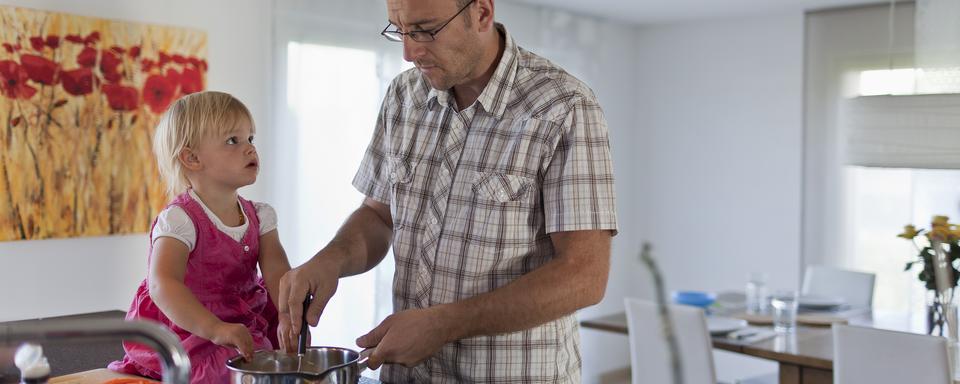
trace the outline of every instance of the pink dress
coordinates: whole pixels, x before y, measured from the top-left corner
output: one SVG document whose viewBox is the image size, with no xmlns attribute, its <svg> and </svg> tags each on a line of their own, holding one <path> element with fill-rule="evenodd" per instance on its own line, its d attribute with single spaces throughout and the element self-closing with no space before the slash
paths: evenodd
<svg viewBox="0 0 960 384">
<path fill-rule="evenodd" d="M 277 312 L 257 272 L 259 249 L 259 222 L 254 204 L 242 198 L 238 199 L 250 223 L 242 240 L 238 242 L 218 229 L 205 213 L 203 207 L 186 192 L 180 195 L 170 203 L 183 209 L 194 224 L 196 232 L 196 244 L 188 259 L 184 282 L 204 307 L 225 322 L 244 324 L 250 330 L 256 350 L 263 349 L 272 350 L 278 343 L 276 338 Z M 140 285 L 126 316 L 128 320 L 149 320 L 161 323 L 177 335 L 190 358 L 192 383 L 227 383 L 229 378 L 225 362 L 239 353 L 234 349 L 220 346 L 180 328 L 165 316 L 150 297 L 147 278 Z M 160 379 L 162 370 L 161 363 L 153 350 L 138 343 L 124 342 L 125 357 L 121 360 L 112 362 L 108 368 L 114 371 Z M 151 233 L 151 253 L 153 241 Z"/>
</svg>

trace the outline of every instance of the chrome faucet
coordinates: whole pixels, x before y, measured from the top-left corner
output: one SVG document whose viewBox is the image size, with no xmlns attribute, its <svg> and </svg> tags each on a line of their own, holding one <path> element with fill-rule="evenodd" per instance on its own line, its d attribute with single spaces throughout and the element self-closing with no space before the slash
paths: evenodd
<svg viewBox="0 0 960 384">
<path fill-rule="evenodd" d="M 178 338 L 168 330 L 157 324 L 143 321 L 126 321 L 118 319 L 100 320 L 84 319 L 82 320 L 55 320 L 42 324 L 26 324 L 0 325 L 0 345 L 9 345 L 13 343 L 30 341 L 41 342 L 95 342 L 117 340 L 126 340 L 146 345 L 158 352 L 163 368 L 163 383 L 189 384 L 190 372 L 190 361 Z"/>
</svg>

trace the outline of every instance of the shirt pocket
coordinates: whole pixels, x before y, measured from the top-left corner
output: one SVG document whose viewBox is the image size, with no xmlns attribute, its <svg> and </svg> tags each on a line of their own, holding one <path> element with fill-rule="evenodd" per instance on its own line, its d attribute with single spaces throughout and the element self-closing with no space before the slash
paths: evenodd
<svg viewBox="0 0 960 384">
<path fill-rule="evenodd" d="M 477 195 L 479 200 L 484 200 L 488 202 L 501 203 L 509 203 L 522 204 L 525 200 L 524 198 L 533 185 L 533 180 L 527 177 L 496 172 L 479 173 L 474 181 L 471 190 Z"/>
<path fill-rule="evenodd" d="M 535 180 L 528 177 L 500 172 L 475 172 L 470 179 L 469 192 L 471 196 L 466 199 L 472 207 L 467 208 L 474 224 L 467 236 L 477 242 L 479 246 L 501 249 L 507 247 L 528 246 L 533 240 L 537 224 L 535 217 L 537 209 L 537 186 Z"/>
<path fill-rule="evenodd" d="M 391 210 L 391 215 L 395 230 L 403 229 L 408 221 L 406 217 L 406 213 L 411 211 L 410 205 L 416 202 L 410 199 L 412 193 L 413 183 L 417 162 L 408 161 L 404 156 L 396 155 L 387 156 L 387 161 L 389 169 L 388 178 L 391 190 L 392 197 L 390 206 Z"/>
</svg>

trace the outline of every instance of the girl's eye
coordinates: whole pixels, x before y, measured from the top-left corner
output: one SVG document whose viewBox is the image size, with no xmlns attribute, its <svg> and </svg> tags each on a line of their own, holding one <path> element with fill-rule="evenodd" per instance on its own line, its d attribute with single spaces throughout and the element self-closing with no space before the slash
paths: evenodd
<svg viewBox="0 0 960 384">
<path fill-rule="evenodd" d="M 248 142 L 252 144 L 254 141 L 254 136 L 251 136 L 248 138 Z"/>
<path fill-rule="evenodd" d="M 227 139 L 227 144 L 237 144 L 238 142 L 236 137 L 235 136 Z"/>
</svg>

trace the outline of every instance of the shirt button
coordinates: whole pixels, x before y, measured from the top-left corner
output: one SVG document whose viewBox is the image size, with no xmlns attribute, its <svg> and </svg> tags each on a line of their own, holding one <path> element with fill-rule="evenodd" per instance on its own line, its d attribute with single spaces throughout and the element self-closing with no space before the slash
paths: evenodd
<svg viewBox="0 0 960 384">
<path fill-rule="evenodd" d="M 439 222 L 437 218 L 435 218 L 435 217 L 431 219 L 431 223 L 435 225 Z"/>
<path fill-rule="evenodd" d="M 396 172 L 391 172 L 390 175 L 391 179 L 396 179 L 397 177 L 397 176 Z"/>
<path fill-rule="evenodd" d="M 244 249 L 244 252 L 249 252 L 250 247 L 246 245 L 245 245 L 243 249 Z"/>
</svg>

